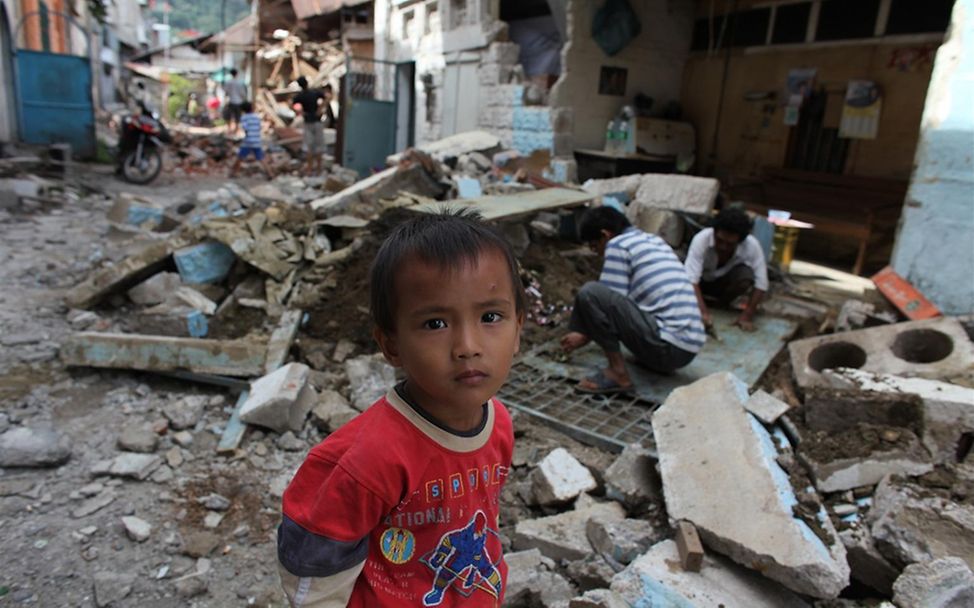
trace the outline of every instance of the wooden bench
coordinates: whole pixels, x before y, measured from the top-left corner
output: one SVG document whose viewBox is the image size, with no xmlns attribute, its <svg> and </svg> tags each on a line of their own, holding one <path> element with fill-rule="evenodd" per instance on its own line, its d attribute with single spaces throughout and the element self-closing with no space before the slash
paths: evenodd
<svg viewBox="0 0 974 608">
<path fill-rule="evenodd" d="M 745 198 L 747 208 L 765 215 L 770 208 L 790 211 L 794 219 L 814 224 L 817 231 L 834 237 L 856 241 L 859 249 L 851 272 L 860 275 L 866 260 L 870 241 L 877 235 L 877 227 L 896 225 L 908 186 L 907 181 L 812 172 L 792 169 L 766 168 L 758 189 L 759 195 Z"/>
</svg>

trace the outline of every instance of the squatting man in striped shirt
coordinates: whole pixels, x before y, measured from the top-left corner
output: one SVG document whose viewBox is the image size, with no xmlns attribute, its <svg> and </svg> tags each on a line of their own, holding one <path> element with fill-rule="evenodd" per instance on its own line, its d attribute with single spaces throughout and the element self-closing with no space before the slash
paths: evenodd
<svg viewBox="0 0 974 608">
<path fill-rule="evenodd" d="M 603 349 L 608 361 L 607 367 L 580 381 L 576 388 L 583 392 L 607 394 L 631 390 L 633 386 L 620 345 L 625 346 L 639 364 L 653 371 L 667 373 L 689 364 L 704 345 L 706 337 L 695 292 L 684 267 L 668 244 L 660 238 L 631 226 L 625 215 L 610 206 L 590 208 L 581 217 L 579 227 L 580 239 L 605 258 L 599 281 L 587 282 L 576 295 L 568 333 L 561 340 L 562 350 L 570 352 L 593 341 Z"/>
</svg>

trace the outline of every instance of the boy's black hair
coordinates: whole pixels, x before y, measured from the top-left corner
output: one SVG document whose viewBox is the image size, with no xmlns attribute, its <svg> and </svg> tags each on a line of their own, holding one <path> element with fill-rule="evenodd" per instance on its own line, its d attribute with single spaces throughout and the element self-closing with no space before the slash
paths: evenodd
<svg viewBox="0 0 974 608">
<path fill-rule="evenodd" d="M 230 71 L 230 73 L 232 77 L 236 77 L 238 75 L 238 71 L 236 68 L 232 68 Z"/>
<path fill-rule="evenodd" d="M 308 81 L 306 77 L 304 76 L 300 76 L 296 81 L 298 85 L 299 85 L 301 89 L 306 89 L 308 86 Z"/>
<path fill-rule="evenodd" d="M 715 230 L 721 230 L 738 236 L 741 242 L 750 234 L 752 227 L 752 221 L 745 211 L 739 207 L 729 206 L 720 211 L 713 221 L 712 226 Z"/>
<path fill-rule="evenodd" d="M 241 105 L 241 111 L 244 113 L 248 113 L 252 112 L 253 108 L 252 102 L 248 101 L 244 101 Z"/>
<path fill-rule="evenodd" d="M 579 237 L 582 242 L 590 242 L 598 240 L 602 236 L 601 231 L 606 230 L 616 235 L 621 233 L 631 224 L 624 214 L 612 207 L 604 206 L 589 208 L 583 213 L 579 222 Z"/>
<path fill-rule="evenodd" d="M 420 213 L 416 217 L 397 226 L 384 241 L 373 262 L 370 271 L 370 312 L 374 325 L 387 334 L 394 333 L 397 302 L 395 280 L 405 260 L 414 256 L 427 263 L 431 263 L 457 272 L 462 271 L 465 265 L 475 262 L 480 254 L 489 250 L 499 251 L 505 258 L 509 269 L 517 315 L 523 315 L 526 307 L 526 297 L 519 276 L 518 265 L 509 242 L 491 226 L 485 223 L 479 213 L 466 209 L 444 209 L 438 213 Z"/>
</svg>

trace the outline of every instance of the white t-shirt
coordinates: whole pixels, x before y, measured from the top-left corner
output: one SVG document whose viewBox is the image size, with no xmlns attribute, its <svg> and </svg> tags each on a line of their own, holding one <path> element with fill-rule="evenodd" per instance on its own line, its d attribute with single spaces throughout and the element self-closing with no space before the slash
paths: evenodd
<svg viewBox="0 0 974 608">
<path fill-rule="evenodd" d="M 766 292 L 769 286 L 765 258 L 759 242 L 753 235 L 748 235 L 737 247 L 734 253 L 724 266 L 718 268 L 717 252 L 714 247 L 715 243 L 713 228 L 706 228 L 698 233 L 691 241 L 685 263 L 686 271 L 692 284 L 699 284 L 701 280 L 706 281 L 712 281 L 724 275 L 737 265 L 744 264 L 753 270 L 755 280 L 754 288 Z"/>
<path fill-rule="evenodd" d="M 228 81 L 225 85 L 225 89 L 228 99 L 228 103 L 233 104 L 242 104 L 246 99 L 246 93 L 245 88 L 242 82 L 235 78 Z"/>
</svg>

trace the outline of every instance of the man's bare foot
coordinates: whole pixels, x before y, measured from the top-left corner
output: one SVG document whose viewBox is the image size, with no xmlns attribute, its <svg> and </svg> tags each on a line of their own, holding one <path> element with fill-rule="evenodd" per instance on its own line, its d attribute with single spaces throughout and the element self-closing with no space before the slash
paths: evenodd
<svg viewBox="0 0 974 608">
<path fill-rule="evenodd" d="M 590 342 L 590 338 L 587 336 L 579 332 L 570 332 L 561 339 L 560 344 L 562 349 L 565 353 L 569 353 L 579 348 L 584 346 Z"/>
<path fill-rule="evenodd" d="M 610 368 L 606 368 L 591 376 L 583 379 L 577 384 L 577 389 L 584 392 L 597 393 L 603 393 L 607 394 L 611 393 L 627 391 L 633 389 L 633 384 L 627 373 L 622 373 L 615 371 Z"/>
</svg>

